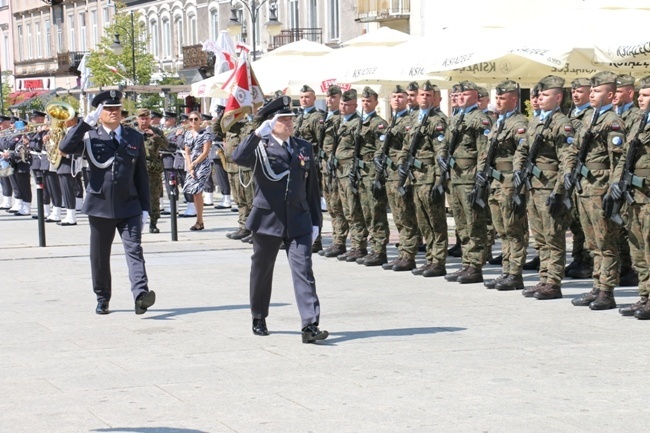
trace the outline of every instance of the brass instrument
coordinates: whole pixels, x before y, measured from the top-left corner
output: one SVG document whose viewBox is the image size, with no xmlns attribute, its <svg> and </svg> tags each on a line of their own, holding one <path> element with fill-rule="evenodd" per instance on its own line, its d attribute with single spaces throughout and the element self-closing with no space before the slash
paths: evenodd
<svg viewBox="0 0 650 433">
<path fill-rule="evenodd" d="M 59 101 L 55 101 L 48 104 L 45 109 L 51 120 L 49 135 L 49 140 L 45 147 L 50 163 L 54 165 L 57 169 L 60 164 L 62 156 L 61 152 L 59 150 L 59 145 L 65 134 L 65 122 L 70 120 L 76 115 L 74 108 L 70 105 L 64 102 Z"/>
</svg>

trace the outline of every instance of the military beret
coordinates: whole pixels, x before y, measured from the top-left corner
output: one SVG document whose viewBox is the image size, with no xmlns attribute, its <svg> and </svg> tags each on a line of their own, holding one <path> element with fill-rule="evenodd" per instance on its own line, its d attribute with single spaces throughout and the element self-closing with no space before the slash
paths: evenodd
<svg viewBox="0 0 650 433">
<path fill-rule="evenodd" d="M 11 117 L 2 115 L 0 115 L 0 121 L 2 122 L 7 121 L 11 121 Z"/>
<path fill-rule="evenodd" d="M 182 113 L 181 112 L 180 117 L 181 121 L 185 121 L 189 119 L 189 118 L 188 114 Z"/>
<path fill-rule="evenodd" d="M 149 109 L 145 108 L 139 108 L 138 110 L 137 108 L 136 115 L 138 117 L 145 116 L 149 116 L 151 115 L 151 111 Z"/>
<path fill-rule="evenodd" d="M 519 87 L 518 83 L 512 80 L 506 80 L 501 82 L 496 86 L 495 91 L 496 89 L 496 94 L 499 95 L 510 92 L 518 91 Z"/>
<path fill-rule="evenodd" d="M 257 115 L 263 120 L 269 119 L 276 115 L 280 117 L 291 116 L 295 115 L 292 109 L 291 104 L 291 98 L 288 96 L 282 96 L 271 101 L 264 106 L 258 111 Z"/>
<path fill-rule="evenodd" d="M 617 76 L 616 83 L 617 87 L 630 86 L 634 86 L 635 82 L 635 78 L 629 75 L 623 74 Z"/>
<path fill-rule="evenodd" d="M 589 78 L 575 78 L 571 83 L 571 88 L 574 89 L 581 87 L 589 87 L 591 86 L 591 82 Z"/>
<path fill-rule="evenodd" d="M 315 92 L 310 86 L 305 84 L 305 86 L 304 84 L 300 90 L 301 93 L 312 92 L 310 93 L 315 93 Z"/>
<path fill-rule="evenodd" d="M 650 76 L 646 76 L 646 77 L 640 79 L 639 82 L 639 88 L 641 89 L 645 89 L 650 88 Z"/>
<path fill-rule="evenodd" d="M 399 93 L 406 94 L 407 92 L 401 85 L 397 84 L 394 89 L 393 89 L 391 93 Z"/>
<path fill-rule="evenodd" d="M 591 77 L 591 86 L 596 87 L 607 84 L 612 84 L 616 86 L 617 75 L 613 72 L 607 71 L 602 71 L 595 74 Z"/>
<path fill-rule="evenodd" d="M 489 95 L 489 93 L 485 87 L 478 86 L 478 94 L 479 98 L 488 97 Z"/>
<path fill-rule="evenodd" d="M 336 85 L 331 85 L 327 90 L 327 96 L 343 95 L 340 87 Z"/>
<path fill-rule="evenodd" d="M 129 116 L 129 114 L 128 110 L 121 110 L 121 114 L 123 118 L 125 118 Z"/>
<path fill-rule="evenodd" d="M 439 92 L 439 87 L 433 84 L 428 80 L 427 81 L 421 84 L 419 88 L 420 90 L 432 92 Z"/>
<path fill-rule="evenodd" d="M 105 106 L 122 106 L 122 92 L 115 90 L 111 90 L 109 91 L 105 91 L 98 94 L 92 99 L 91 105 L 96 108 L 101 104 Z"/>
<path fill-rule="evenodd" d="M 164 117 L 167 118 L 177 118 L 177 113 L 168 111 L 165 111 L 164 113 Z"/>
<path fill-rule="evenodd" d="M 213 116 L 212 116 L 208 114 L 201 114 L 201 118 L 202 120 L 206 120 L 208 121 L 213 119 Z"/>
<path fill-rule="evenodd" d="M 451 92 L 453 93 L 457 93 L 461 92 L 461 89 L 460 84 L 454 84 L 453 86 L 452 84 Z"/>
<path fill-rule="evenodd" d="M 46 113 L 38 110 L 32 110 L 31 114 L 30 112 L 30 117 L 45 117 L 46 115 Z"/>
<path fill-rule="evenodd" d="M 415 81 L 408 83 L 406 90 L 409 91 L 418 91 L 419 89 L 419 84 Z"/>
<path fill-rule="evenodd" d="M 547 76 L 541 79 L 538 84 L 540 92 L 543 91 L 556 88 L 563 88 L 565 81 L 564 79 L 558 76 L 551 75 L 547 75 Z"/>
<path fill-rule="evenodd" d="M 276 90 L 273 94 L 271 98 L 270 98 L 271 100 L 284 96 L 284 92 L 281 90 Z"/>
<path fill-rule="evenodd" d="M 363 89 L 361 96 L 363 98 L 378 97 L 378 94 L 374 90 L 367 86 Z"/>
<path fill-rule="evenodd" d="M 342 96 L 342 100 L 345 102 L 355 100 L 356 102 L 357 98 L 357 93 L 355 89 L 351 89 L 344 92 L 343 92 Z"/>
<path fill-rule="evenodd" d="M 11 122 L 17 122 L 21 120 L 20 118 L 15 116 L 11 116 L 10 118 Z"/>
<path fill-rule="evenodd" d="M 152 118 L 163 118 L 163 115 L 160 113 L 155 111 L 151 111 L 151 114 Z"/>
<path fill-rule="evenodd" d="M 538 97 L 540 92 L 540 89 L 539 84 L 537 84 L 530 90 L 531 97 Z"/>
</svg>

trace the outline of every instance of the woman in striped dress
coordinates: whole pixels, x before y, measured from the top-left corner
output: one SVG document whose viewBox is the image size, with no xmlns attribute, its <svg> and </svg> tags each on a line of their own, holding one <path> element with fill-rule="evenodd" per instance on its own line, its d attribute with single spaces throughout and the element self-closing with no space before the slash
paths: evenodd
<svg viewBox="0 0 650 433">
<path fill-rule="evenodd" d="M 212 141 L 212 136 L 210 130 L 201 128 L 201 114 L 193 110 L 189 115 L 190 129 L 184 134 L 185 154 L 185 159 L 187 174 L 183 191 L 185 193 L 192 194 L 195 202 L 197 221 L 189 230 L 195 231 L 204 229 L 203 216 L 203 198 L 202 193 L 210 175 L 211 171 L 211 161 L 209 157 Z"/>
</svg>

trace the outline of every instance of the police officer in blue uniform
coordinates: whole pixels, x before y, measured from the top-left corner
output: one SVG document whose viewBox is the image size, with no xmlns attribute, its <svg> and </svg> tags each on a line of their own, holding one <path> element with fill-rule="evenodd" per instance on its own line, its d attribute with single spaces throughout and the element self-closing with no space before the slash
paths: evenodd
<svg viewBox="0 0 650 433">
<path fill-rule="evenodd" d="M 90 254 L 93 288 L 98 300 L 96 314 L 108 314 L 111 294 L 110 252 L 116 229 L 120 235 L 124 248 L 135 305 L 135 314 L 143 314 L 155 301 L 155 293 L 149 290 L 141 241 L 142 226 L 150 210 L 150 199 L 144 142 L 142 134 L 131 128 L 120 124 L 121 118 L 120 112 L 122 95 L 119 91 L 112 90 L 99 93 L 91 103 L 97 109 L 66 134 L 59 147 L 62 152 L 72 154 L 84 152 L 89 161 L 89 180 L 86 199 L 81 212 L 87 214 L 91 232 L 90 243 Z M 99 119 L 102 124 L 93 128 Z"/>
<path fill-rule="evenodd" d="M 329 332 L 318 329 L 320 308 L 312 268 L 311 249 L 322 221 L 318 180 L 318 168 L 311 143 L 291 136 L 294 131 L 290 97 L 283 96 L 269 103 L 258 112 L 258 120 L 263 122 L 252 134 L 241 143 L 233 153 L 232 158 L 236 164 L 254 168 L 255 189 L 252 209 L 245 226 L 253 233 L 253 252 L 250 279 L 250 296 L 253 321 L 253 333 L 257 335 L 269 335 L 266 323 L 271 295 L 273 270 L 280 245 L 284 244 L 292 274 L 295 295 L 302 322 L 302 343 L 310 343 L 327 338 Z"/>
</svg>

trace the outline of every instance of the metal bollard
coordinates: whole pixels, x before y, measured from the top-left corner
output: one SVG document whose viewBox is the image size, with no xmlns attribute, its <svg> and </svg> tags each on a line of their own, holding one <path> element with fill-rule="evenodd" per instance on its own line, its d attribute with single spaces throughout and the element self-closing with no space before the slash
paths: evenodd
<svg viewBox="0 0 650 433">
<path fill-rule="evenodd" d="M 39 243 L 40 247 L 46 247 L 45 224 L 43 192 L 44 185 L 43 184 L 43 176 L 39 174 L 36 178 L 36 187 L 37 209 L 38 221 Z"/>
<path fill-rule="evenodd" d="M 171 235 L 172 241 L 178 241 L 177 216 L 177 204 L 178 194 L 176 172 L 171 172 L 169 176 L 170 194 L 170 206 L 171 228 Z"/>
</svg>

